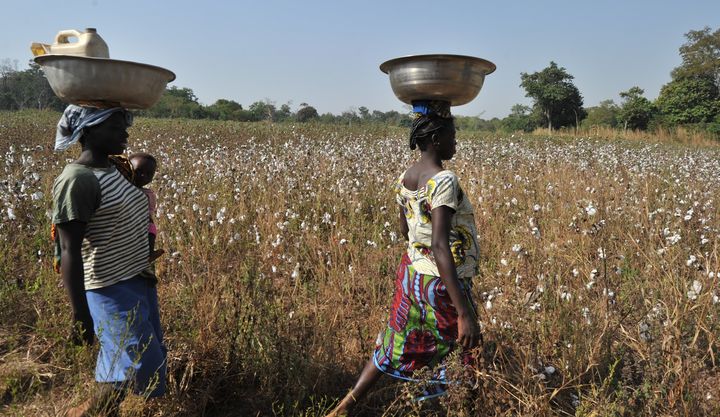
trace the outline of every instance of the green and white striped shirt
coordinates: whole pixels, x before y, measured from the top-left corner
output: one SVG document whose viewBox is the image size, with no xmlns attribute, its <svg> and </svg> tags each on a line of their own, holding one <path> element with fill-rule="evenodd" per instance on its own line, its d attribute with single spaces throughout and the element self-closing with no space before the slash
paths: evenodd
<svg viewBox="0 0 720 417">
<path fill-rule="evenodd" d="M 93 168 L 78 164 L 72 163 L 67 165 L 53 185 L 54 208 L 52 221 L 56 224 L 77 220 L 87 224 L 86 232 L 81 251 L 83 260 L 85 289 L 88 290 L 106 287 L 135 276 L 148 267 L 148 200 L 143 192 L 124 178 L 114 166 L 109 168 Z"/>
</svg>

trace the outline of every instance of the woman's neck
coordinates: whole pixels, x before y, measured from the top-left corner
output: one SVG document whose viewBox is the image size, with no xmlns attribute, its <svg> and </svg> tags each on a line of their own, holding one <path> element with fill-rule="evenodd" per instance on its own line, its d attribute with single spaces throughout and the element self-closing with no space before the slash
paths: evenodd
<svg viewBox="0 0 720 417">
<path fill-rule="evenodd" d="M 429 150 L 422 152 L 419 162 L 423 165 L 430 165 L 438 167 L 441 171 L 443 169 L 442 160 L 438 154 Z"/>
<path fill-rule="evenodd" d="M 109 155 L 103 152 L 96 151 L 89 149 L 83 149 L 80 155 L 75 162 L 76 163 L 84 165 L 91 167 L 100 168 L 106 168 L 110 166 L 109 158 L 108 157 Z"/>
</svg>

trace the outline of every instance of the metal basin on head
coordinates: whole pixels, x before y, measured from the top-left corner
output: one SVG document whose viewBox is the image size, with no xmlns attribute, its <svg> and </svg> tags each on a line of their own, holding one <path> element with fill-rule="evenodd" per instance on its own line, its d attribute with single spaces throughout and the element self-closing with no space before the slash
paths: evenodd
<svg viewBox="0 0 720 417">
<path fill-rule="evenodd" d="M 417 100 L 442 100 L 450 102 L 452 106 L 467 104 L 475 98 L 481 90 L 486 75 L 495 71 L 496 67 L 492 62 L 480 58 L 460 55 L 432 54 L 428 55 L 416 55 L 397 58 L 387 61 L 380 65 L 380 70 L 389 75 L 391 86 L 395 95 L 402 101 L 409 104 Z"/>
<path fill-rule="evenodd" d="M 35 57 L 35 62 L 41 66 L 52 89 L 60 99 L 72 104 L 97 107 L 122 107 L 132 109 L 147 109 L 158 101 L 165 90 L 167 84 L 175 79 L 175 74 L 167 69 L 140 63 L 110 59 L 68 55 L 43 55 Z"/>
</svg>

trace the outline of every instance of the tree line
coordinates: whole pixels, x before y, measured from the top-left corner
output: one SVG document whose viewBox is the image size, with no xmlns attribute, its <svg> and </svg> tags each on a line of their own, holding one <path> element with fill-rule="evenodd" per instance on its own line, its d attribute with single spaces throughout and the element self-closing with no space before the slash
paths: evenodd
<svg viewBox="0 0 720 417">
<path fill-rule="evenodd" d="M 643 89 L 635 85 L 619 93 L 620 103 L 605 99 L 596 106 L 584 108 L 582 95 L 573 82 L 574 78 L 565 68 L 552 61 L 542 71 L 520 74 L 520 85 L 533 102 L 531 106 L 515 104 L 507 117 L 487 120 L 478 117 L 458 116 L 455 121 L 459 129 L 493 131 L 531 131 L 538 128 L 549 129 L 607 127 L 628 130 L 642 130 L 683 126 L 720 134 L 720 28 L 714 31 L 706 27 L 685 33 L 685 43 L 678 49 L 683 63 L 672 71 L 670 81 L 662 87 L 658 98 L 652 101 L 645 97 Z M 363 106 L 345 111 L 337 115 L 329 113 L 320 114 L 311 104 L 303 103 L 294 111 L 289 103 L 279 105 L 269 100 L 255 102 L 246 107 L 234 100 L 220 99 L 210 105 L 201 104 L 191 88 L 173 86 L 166 89 L 158 103 L 150 109 L 137 112 L 143 116 L 161 118 L 183 118 L 245 121 L 298 122 L 310 122 L 347 124 L 360 123 L 379 123 L 398 126 L 410 126 L 408 114 L 392 110 L 387 112 L 369 109 Z M 62 110 L 65 106 L 52 92 L 39 66 L 31 61 L 29 69 L 19 71 L 17 64 L 6 61 L 0 64 L 0 110 L 18 110 L 30 108 Z"/>
</svg>

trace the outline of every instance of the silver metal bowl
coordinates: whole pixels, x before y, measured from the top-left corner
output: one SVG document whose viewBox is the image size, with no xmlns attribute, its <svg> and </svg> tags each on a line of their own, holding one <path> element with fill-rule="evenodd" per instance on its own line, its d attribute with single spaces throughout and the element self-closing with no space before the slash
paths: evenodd
<svg viewBox="0 0 720 417">
<path fill-rule="evenodd" d="M 477 96 L 483 85 L 485 76 L 495 71 L 496 65 L 489 61 L 479 58 L 468 56 L 439 54 L 416 55 L 397 58 L 387 61 L 380 65 L 380 70 L 389 75 L 391 87 L 396 96 L 402 101 L 409 104 L 416 100 L 426 100 L 430 99 L 448 101 L 454 106 L 462 105 L 470 102 Z"/>
<path fill-rule="evenodd" d="M 110 59 L 67 55 L 41 55 L 33 59 L 42 67 L 52 89 L 61 100 L 74 104 L 98 107 L 113 107 L 117 106 L 132 109 L 147 109 L 158 101 L 165 90 L 167 84 L 175 79 L 175 74 L 167 69 L 140 63 Z"/>
</svg>

